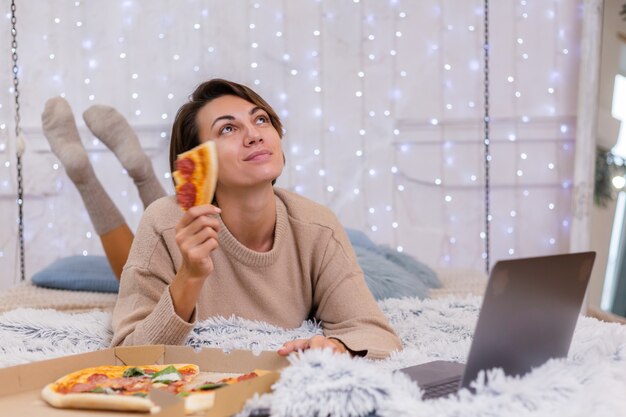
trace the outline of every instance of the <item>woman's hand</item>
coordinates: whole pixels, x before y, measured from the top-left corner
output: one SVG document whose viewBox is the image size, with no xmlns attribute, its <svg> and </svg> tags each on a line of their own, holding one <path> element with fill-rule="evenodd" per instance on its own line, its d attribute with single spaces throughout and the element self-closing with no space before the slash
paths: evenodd
<svg viewBox="0 0 626 417">
<path fill-rule="evenodd" d="M 213 271 L 213 263 L 210 257 L 210 253 L 218 247 L 219 220 L 214 215 L 218 214 L 222 211 L 214 206 L 210 205 L 194 206 L 188 210 L 176 226 L 176 242 L 181 252 L 183 258 L 183 262 L 179 274 L 183 275 L 188 279 L 196 279 L 204 281 Z"/>
<path fill-rule="evenodd" d="M 170 286 L 170 292 L 175 312 L 185 321 L 189 321 L 193 313 L 201 289 L 207 277 L 213 272 L 214 266 L 210 255 L 218 246 L 219 221 L 214 215 L 219 214 L 222 210 L 211 205 L 203 205 L 190 208 L 184 215 L 176 226 L 176 234 L 175 239 L 182 255 L 183 261 L 178 273 Z"/>
<path fill-rule="evenodd" d="M 344 344 L 337 339 L 327 338 L 321 335 L 317 335 L 307 339 L 298 339 L 285 343 L 278 351 L 279 354 L 285 356 L 295 351 L 303 351 L 309 349 L 320 349 L 329 348 L 338 353 L 346 353 L 348 351 Z"/>
</svg>

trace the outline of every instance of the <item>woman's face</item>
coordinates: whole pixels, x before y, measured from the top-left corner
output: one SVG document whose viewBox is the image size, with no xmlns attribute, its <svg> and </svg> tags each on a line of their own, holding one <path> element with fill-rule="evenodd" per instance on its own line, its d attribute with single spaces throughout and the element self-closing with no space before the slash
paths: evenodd
<svg viewBox="0 0 626 417">
<path fill-rule="evenodd" d="M 266 182 L 270 182 L 281 174 L 284 164 L 280 135 L 273 126 L 267 113 L 259 107 L 239 97 L 231 95 L 226 95 L 213 100 L 202 107 L 195 118 L 199 129 L 199 136 L 201 143 L 210 140 L 215 141 L 218 155 L 218 187 L 240 187 L 253 186 Z"/>
</svg>

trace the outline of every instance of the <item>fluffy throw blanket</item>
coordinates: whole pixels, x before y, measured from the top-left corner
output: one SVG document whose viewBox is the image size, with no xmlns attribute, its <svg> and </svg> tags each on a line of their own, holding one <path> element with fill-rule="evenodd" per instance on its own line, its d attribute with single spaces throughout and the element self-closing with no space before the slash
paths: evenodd
<svg viewBox="0 0 626 417">
<path fill-rule="evenodd" d="M 422 401 L 420 389 L 404 375 L 392 370 L 432 360 L 439 359 L 465 361 L 480 304 L 480 298 L 425 300 L 406 298 L 381 300 L 380 305 L 403 341 L 405 349 L 387 360 L 377 362 L 335 355 L 328 351 L 310 351 L 298 357 L 291 356 L 291 366 L 284 370 L 272 393 L 253 398 L 240 415 L 247 416 L 260 408 L 269 408 L 272 416 L 361 416 L 365 417 L 418 416 L 622 416 L 626 414 L 626 326 L 604 323 L 583 316 L 579 319 L 569 357 L 565 359 L 552 360 L 521 378 L 506 377 L 500 370 L 493 370 L 478 378 L 476 394 L 461 390 L 459 395 L 443 399 Z M 0 315 L 0 365 L 5 366 L 105 348 L 111 339 L 110 315 L 102 312 L 70 314 L 47 310 L 20 309 Z M 218 347 L 226 349 L 274 350 L 285 341 L 321 332 L 318 323 L 306 322 L 297 329 L 287 330 L 266 324 L 232 317 L 211 319 L 200 323 L 189 337 L 188 343 L 194 346 Z"/>
</svg>

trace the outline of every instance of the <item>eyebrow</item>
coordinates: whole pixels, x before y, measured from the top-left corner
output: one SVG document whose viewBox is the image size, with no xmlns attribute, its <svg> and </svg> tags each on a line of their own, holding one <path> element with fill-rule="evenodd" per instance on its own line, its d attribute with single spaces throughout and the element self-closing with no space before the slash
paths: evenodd
<svg viewBox="0 0 626 417">
<path fill-rule="evenodd" d="M 215 119 L 211 126 L 211 130 L 217 122 L 221 120 L 235 120 L 235 117 L 231 115 L 224 115 Z M 255 113 L 260 110 L 265 110 L 258 106 L 254 106 L 249 112 L 249 115 L 253 115 Z"/>
</svg>

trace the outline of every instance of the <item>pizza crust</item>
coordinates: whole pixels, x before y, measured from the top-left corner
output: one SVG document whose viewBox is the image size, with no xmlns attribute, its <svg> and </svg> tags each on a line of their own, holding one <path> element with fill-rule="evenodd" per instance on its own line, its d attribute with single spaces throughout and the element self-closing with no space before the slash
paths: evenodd
<svg viewBox="0 0 626 417">
<path fill-rule="evenodd" d="M 194 414 L 211 409 L 213 407 L 215 399 L 215 393 L 212 391 L 204 393 L 193 393 L 188 396 L 184 398 L 185 402 L 185 415 Z"/>
<path fill-rule="evenodd" d="M 46 402 L 57 408 L 95 409 L 104 410 L 129 411 L 150 412 L 156 412 L 160 409 L 150 399 L 146 398 L 133 396 L 113 395 L 90 393 L 79 393 L 61 394 L 54 391 L 53 384 L 48 384 L 42 391 L 42 396 Z"/>
<path fill-rule="evenodd" d="M 83 393 L 60 394 L 54 391 L 52 384 L 48 384 L 42 391 L 42 396 L 45 401 L 56 408 L 69 409 L 82 409 L 105 410 L 123 411 L 146 412 L 155 413 L 161 409 L 148 398 L 130 396 Z M 215 396 L 214 391 L 193 393 L 184 398 L 185 415 L 196 414 L 210 409 L 214 406 Z"/>
</svg>

